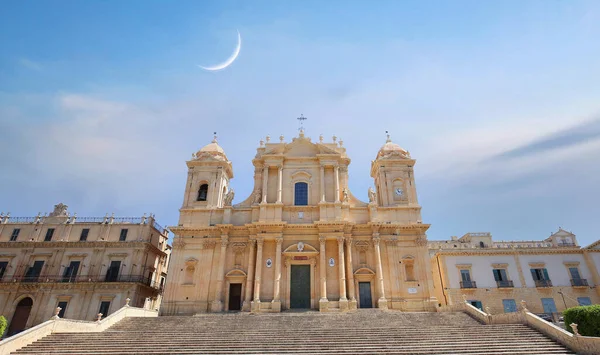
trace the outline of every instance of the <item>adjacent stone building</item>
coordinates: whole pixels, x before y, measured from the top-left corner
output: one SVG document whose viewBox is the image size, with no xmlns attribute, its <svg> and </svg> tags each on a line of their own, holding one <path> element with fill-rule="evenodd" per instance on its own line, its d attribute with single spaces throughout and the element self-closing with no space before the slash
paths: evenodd
<svg viewBox="0 0 600 355">
<path fill-rule="evenodd" d="M 493 241 L 490 233 L 468 233 L 460 238 L 455 237 L 444 241 L 429 241 L 429 246 L 436 289 L 436 295 L 442 304 L 455 304 L 463 300 L 463 294 L 474 305 L 483 309 L 489 309 L 493 314 L 515 311 L 521 300 L 526 300 L 529 310 L 535 313 L 555 313 L 574 306 L 600 303 L 600 278 L 599 274 L 600 258 L 600 241 L 585 248 L 579 247 L 576 236 L 570 232 L 560 229 L 545 240 L 529 241 Z"/>
<path fill-rule="evenodd" d="M 79 217 L 67 214 L 67 205 L 58 204 L 48 216 L 26 217 L 12 217 L 8 214 L 0 214 L 0 311 L 9 321 L 8 336 L 50 319 L 57 307 L 61 308 L 59 316 L 73 319 L 94 320 L 99 312 L 105 316 L 125 305 L 125 298 L 130 298 L 132 306 L 158 308 L 166 276 L 171 246 L 167 245 L 168 231 L 156 223 L 153 215 L 135 218 L 103 217 Z"/>
<path fill-rule="evenodd" d="M 216 140 L 201 149 L 187 162 L 188 173 L 178 226 L 169 228 L 176 234 L 173 245 L 173 259 L 161 311 L 163 315 L 188 314 L 234 310 L 270 312 L 299 308 L 327 311 L 374 307 L 413 311 L 434 310 L 438 302 L 434 296 L 432 273 L 425 233 L 430 225 L 422 223 L 413 170 L 415 163 L 408 152 L 388 139 L 375 156 L 370 168 L 375 188 L 369 190 L 369 202 L 360 201 L 348 190 L 348 167 L 350 160 L 341 141 L 324 142 L 322 137 L 315 143 L 302 132 L 289 143 L 279 136 L 279 142 L 261 142 L 254 160 L 254 187 L 251 195 L 233 207 L 233 166 Z"/>
</svg>

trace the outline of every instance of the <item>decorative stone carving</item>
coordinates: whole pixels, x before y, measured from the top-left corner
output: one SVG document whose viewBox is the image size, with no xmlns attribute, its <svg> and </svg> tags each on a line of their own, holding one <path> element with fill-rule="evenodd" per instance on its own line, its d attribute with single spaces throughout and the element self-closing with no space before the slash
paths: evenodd
<svg viewBox="0 0 600 355">
<path fill-rule="evenodd" d="M 235 253 L 241 253 L 246 249 L 247 243 L 241 242 L 234 242 L 236 243 L 232 243 L 232 248 Z"/>
<path fill-rule="evenodd" d="M 227 193 L 224 198 L 224 205 L 227 206 L 231 206 L 233 201 L 234 195 L 235 194 L 234 189 L 231 188 Z"/>
<path fill-rule="evenodd" d="M 416 239 L 415 240 L 415 244 L 418 246 L 427 246 L 428 243 L 426 237 L 424 236 L 420 236 Z"/>
<path fill-rule="evenodd" d="M 348 189 L 344 188 L 343 191 L 343 199 L 342 201 L 347 203 L 348 201 L 349 203 L 349 194 Z"/>
<path fill-rule="evenodd" d="M 258 189 L 254 194 L 253 201 L 254 204 L 257 204 L 261 202 L 262 196 L 262 190 Z"/>
<path fill-rule="evenodd" d="M 375 191 L 372 187 L 369 187 L 368 192 L 369 202 L 372 203 L 377 203 L 377 195 Z"/>
<path fill-rule="evenodd" d="M 56 205 L 55 204 L 53 212 L 49 214 L 49 217 L 67 217 L 68 215 L 67 210 L 68 206 L 62 203 L 60 203 Z"/>
<path fill-rule="evenodd" d="M 372 238 L 374 247 L 375 246 L 379 246 L 380 241 L 380 237 L 378 236 Z"/>
<path fill-rule="evenodd" d="M 217 243 L 215 242 L 217 241 L 204 241 L 203 244 L 203 248 L 206 249 L 211 249 L 215 247 Z"/>
<path fill-rule="evenodd" d="M 368 241 L 358 240 L 359 241 L 355 241 L 354 245 L 358 251 L 366 251 L 370 248 L 370 244 Z"/>
<path fill-rule="evenodd" d="M 297 245 L 297 248 L 298 252 L 302 252 L 304 249 L 304 244 L 303 242 L 299 242 Z"/>
<path fill-rule="evenodd" d="M 186 244 L 182 237 L 178 237 L 174 240 L 173 245 L 173 249 L 181 249 L 185 248 Z"/>
</svg>

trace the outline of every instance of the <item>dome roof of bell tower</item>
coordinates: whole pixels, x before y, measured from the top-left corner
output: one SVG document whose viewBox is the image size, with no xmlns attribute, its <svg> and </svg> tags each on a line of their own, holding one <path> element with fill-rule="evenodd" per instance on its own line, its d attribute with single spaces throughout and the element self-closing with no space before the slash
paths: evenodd
<svg viewBox="0 0 600 355">
<path fill-rule="evenodd" d="M 396 156 L 404 158 L 410 158 L 410 153 L 406 150 L 397 144 L 392 142 L 389 133 L 387 136 L 386 142 L 380 149 L 377 155 L 377 159 L 392 156 Z"/>
</svg>

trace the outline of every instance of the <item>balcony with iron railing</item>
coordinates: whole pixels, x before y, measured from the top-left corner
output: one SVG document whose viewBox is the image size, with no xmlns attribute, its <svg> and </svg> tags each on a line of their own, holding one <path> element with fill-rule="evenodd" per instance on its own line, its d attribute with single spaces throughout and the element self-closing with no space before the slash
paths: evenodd
<svg viewBox="0 0 600 355">
<path fill-rule="evenodd" d="M 5 275 L 0 281 L 0 283 L 16 283 L 20 282 L 27 283 L 93 283 L 116 282 L 139 283 L 152 288 L 162 293 L 162 287 L 159 282 L 153 281 L 149 277 L 141 275 L 115 275 L 109 274 L 107 275 L 42 275 L 44 276 L 32 275 L 16 276 L 8 277 Z"/>
<path fill-rule="evenodd" d="M 505 280 L 503 281 L 496 281 L 498 289 L 499 288 L 514 288 L 514 284 L 512 280 Z"/>
<path fill-rule="evenodd" d="M 552 287 L 552 284 L 551 280 L 534 280 L 535 282 L 536 287 Z"/>
<path fill-rule="evenodd" d="M 589 286 L 587 279 L 579 278 L 575 279 L 571 279 L 571 285 L 574 287 L 585 287 Z"/>
<path fill-rule="evenodd" d="M 460 287 L 464 289 L 477 288 L 476 283 L 475 281 L 461 281 L 460 283 Z"/>
</svg>

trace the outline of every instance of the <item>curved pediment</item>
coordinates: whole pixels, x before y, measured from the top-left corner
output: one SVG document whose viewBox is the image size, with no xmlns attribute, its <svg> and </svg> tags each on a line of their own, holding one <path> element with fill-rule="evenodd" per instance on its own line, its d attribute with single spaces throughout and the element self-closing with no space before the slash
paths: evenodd
<svg viewBox="0 0 600 355">
<path fill-rule="evenodd" d="M 297 253 L 295 254 L 302 253 L 318 253 L 318 250 L 312 246 L 308 244 L 303 242 L 301 242 L 291 245 L 284 250 L 283 253 Z"/>
<path fill-rule="evenodd" d="M 233 269 L 226 274 L 225 277 L 229 278 L 236 277 L 246 277 L 247 275 L 243 270 L 239 269 Z"/>
<path fill-rule="evenodd" d="M 365 267 L 364 267 L 357 269 L 354 273 L 354 275 L 375 275 L 375 272 L 369 268 Z"/>
</svg>

